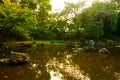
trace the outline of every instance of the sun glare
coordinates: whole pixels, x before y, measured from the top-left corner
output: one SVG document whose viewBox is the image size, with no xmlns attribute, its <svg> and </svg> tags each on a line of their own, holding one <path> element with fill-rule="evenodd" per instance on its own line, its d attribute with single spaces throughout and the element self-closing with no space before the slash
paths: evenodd
<svg viewBox="0 0 120 80">
<path fill-rule="evenodd" d="M 64 9 L 64 2 L 66 1 L 67 2 L 76 3 L 81 1 L 85 1 L 85 0 L 51 0 L 52 8 L 52 12 L 58 12 Z M 86 1 L 85 6 L 90 6 L 93 0 L 86 0 Z"/>
<path fill-rule="evenodd" d="M 64 7 L 64 0 L 51 0 L 52 9 L 52 13 L 53 12 L 61 11 Z"/>
</svg>

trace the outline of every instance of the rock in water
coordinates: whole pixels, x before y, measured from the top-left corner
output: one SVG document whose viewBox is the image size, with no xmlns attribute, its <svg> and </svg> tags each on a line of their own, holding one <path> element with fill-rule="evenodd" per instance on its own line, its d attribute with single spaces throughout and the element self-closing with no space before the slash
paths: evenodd
<svg viewBox="0 0 120 80">
<path fill-rule="evenodd" d="M 101 48 L 98 52 L 100 53 L 109 54 L 110 52 L 105 48 Z"/>
<path fill-rule="evenodd" d="M 89 46 L 92 48 L 96 47 L 95 46 L 95 41 L 94 40 L 90 40 L 89 42 Z"/>
<path fill-rule="evenodd" d="M 73 52 L 81 52 L 86 51 L 82 48 L 72 48 Z"/>
<path fill-rule="evenodd" d="M 3 63 L 4 64 L 9 62 L 9 59 L 7 58 L 2 58 L 4 59 L 0 59 L 0 63 Z"/>
<path fill-rule="evenodd" d="M 9 62 L 18 63 L 28 62 L 30 58 L 28 54 L 19 52 L 15 52 L 11 51 L 11 55 L 9 60 L 11 61 Z"/>
</svg>

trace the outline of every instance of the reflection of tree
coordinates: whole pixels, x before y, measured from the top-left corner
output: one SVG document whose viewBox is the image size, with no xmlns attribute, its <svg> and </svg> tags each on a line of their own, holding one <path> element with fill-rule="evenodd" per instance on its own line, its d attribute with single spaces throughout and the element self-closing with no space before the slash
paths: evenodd
<svg viewBox="0 0 120 80">
<path fill-rule="evenodd" d="M 66 55 L 63 57 L 64 58 L 58 60 L 57 58 L 50 59 L 47 64 L 46 67 L 47 67 L 47 71 L 51 73 L 53 73 L 53 75 L 51 75 L 52 77 L 55 76 L 56 78 L 56 76 L 61 79 L 61 77 L 59 77 L 59 75 L 64 74 L 64 78 L 71 78 L 79 80 L 90 80 L 89 75 L 88 74 L 84 75 L 86 73 L 84 71 L 80 70 L 79 66 L 75 64 L 74 63 L 71 58 L 73 57 L 73 56 L 69 54 L 65 54 L 67 52 L 63 53 Z M 62 77 L 63 79 L 63 76 Z"/>
</svg>

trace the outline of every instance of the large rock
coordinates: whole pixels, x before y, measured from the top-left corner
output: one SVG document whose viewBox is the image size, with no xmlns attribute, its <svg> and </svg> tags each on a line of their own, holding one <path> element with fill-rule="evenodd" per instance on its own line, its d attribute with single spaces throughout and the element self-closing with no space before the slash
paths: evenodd
<svg viewBox="0 0 120 80">
<path fill-rule="evenodd" d="M 105 48 L 101 48 L 101 50 L 100 48 L 98 52 L 100 53 L 109 54 L 110 52 Z"/>
<path fill-rule="evenodd" d="M 4 64 L 9 62 L 9 58 L 2 58 L 1 60 L 0 58 L 0 63 L 3 63 Z"/>
<path fill-rule="evenodd" d="M 89 47 L 94 48 L 95 48 L 95 41 L 94 40 L 90 40 L 89 43 Z"/>
<path fill-rule="evenodd" d="M 10 53 L 11 55 L 9 60 L 11 61 L 9 62 L 18 63 L 28 62 L 30 58 L 28 54 L 19 52 L 15 52 L 11 51 Z"/>
</svg>

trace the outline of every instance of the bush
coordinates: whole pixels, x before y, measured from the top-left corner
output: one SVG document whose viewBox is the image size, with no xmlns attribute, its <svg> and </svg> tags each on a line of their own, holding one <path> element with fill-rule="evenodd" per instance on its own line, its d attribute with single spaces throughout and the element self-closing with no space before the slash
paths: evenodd
<svg viewBox="0 0 120 80">
<path fill-rule="evenodd" d="M 64 39 L 67 40 L 71 40 L 75 39 L 75 33 L 73 32 L 66 32 L 64 36 Z"/>
<path fill-rule="evenodd" d="M 37 16 L 35 12 L 30 9 L 26 8 L 28 7 L 21 8 L 21 5 L 16 4 L 12 3 L 8 4 L 4 3 L 5 4 L 1 4 L 0 7 L 0 11 L 2 11 L 0 14 L 1 18 L 0 16 L 0 22 L 3 24 L 0 24 L 0 30 L 1 36 L 2 36 L 6 39 L 10 38 L 12 37 L 13 39 L 26 40 L 30 39 L 29 32 L 32 28 L 33 27 L 35 27 L 37 23 L 36 20 L 36 16 Z"/>
<path fill-rule="evenodd" d="M 57 34 L 55 32 L 51 31 L 47 31 L 46 34 L 48 36 L 46 36 L 48 40 L 55 40 L 57 38 Z"/>
<path fill-rule="evenodd" d="M 104 41 L 108 44 L 116 44 L 118 42 L 113 40 L 108 39 L 104 39 Z"/>
</svg>

